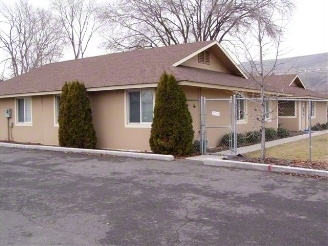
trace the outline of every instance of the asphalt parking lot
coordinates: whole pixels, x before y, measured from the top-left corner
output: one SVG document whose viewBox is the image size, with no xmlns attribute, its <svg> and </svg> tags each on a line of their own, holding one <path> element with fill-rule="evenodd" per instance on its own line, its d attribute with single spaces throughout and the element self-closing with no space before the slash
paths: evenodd
<svg viewBox="0 0 328 246">
<path fill-rule="evenodd" d="M 0 147 L 0 245 L 179 245 L 320 245 L 327 245 L 328 211 L 327 207 L 328 181 L 253 171 L 235 170 L 204 166 L 192 161 L 180 160 L 169 162 L 102 156 L 97 156 L 17 149 Z"/>
</svg>

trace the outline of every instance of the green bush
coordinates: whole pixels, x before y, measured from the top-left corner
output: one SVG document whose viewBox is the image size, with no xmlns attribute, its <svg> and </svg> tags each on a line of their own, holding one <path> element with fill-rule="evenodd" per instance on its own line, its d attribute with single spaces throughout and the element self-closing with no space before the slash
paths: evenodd
<svg viewBox="0 0 328 246">
<path fill-rule="evenodd" d="M 290 134 L 288 130 L 284 128 L 279 127 L 277 130 L 277 137 L 280 138 L 285 138 L 290 136 Z"/>
<path fill-rule="evenodd" d="M 193 153 L 198 154 L 201 152 L 201 141 L 199 140 L 195 140 L 193 143 Z M 206 139 L 206 148 L 208 143 L 208 142 Z"/>
<path fill-rule="evenodd" d="M 243 134 L 238 132 L 237 137 L 237 147 L 245 146 L 253 144 L 260 143 L 261 141 L 261 132 L 259 131 L 251 131 Z M 272 128 L 266 128 L 265 131 L 266 141 L 270 141 L 276 139 L 277 137 L 280 138 L 284 138 L 289 136 L 290 135 L 288 130 L 280 127 L 276 130 Z M 219 143 L 219 146 L 225 146 L 229 147 L 229 141 L 230 133 L 223 135 Z M 233 138 L 234 134 L 232 134 L 232 146 L 234 140 Z"/>
<path fill-rule="evenodd" d="M 313 126 L 312 125 L 311 130 L 315 131 L 319 131 L 322 130 L 322 127 L 320 123 L 318 122 L 319 123 L 315 123 L 317 124 Z"/>
<path fill-rule="evenodd" d="M 154 115 L 149 143 L 152 151 L 155 153 L 164 154 L 171 154 L 177 156 L 182 156 L 190 154 L 193 152 L 193 143 L 194 133 L 192 125 L 192 118 L 189 111 L 184 93 L 173 75 L 168 75 L 165 71 L 160 78 L 156 92 L 156 98 L 154 111 Z"/>
<path fill-rule="evenodd" d="M 96 133 L 92 121 L 92 113 L 90 103 L 84 84 L 77 81 L 71 82 L 66 82 L 62 88 L 60 100 L 59 119 L 58 118 L 59 126 L 59 145 L 64 147 L 87 148 L 92 149 L 96 147 L 97 140 Z"/>
<path fill-rule="evenodd" d="M 234 144 L 234 133 L 230 134 L 229 132 L 228 134 L 223 135 L 223 137 L 222 137 L 219 145 L 225 146 L 229 147 L 230 146 L 229 143 L 230 136 L 231 134 L 231 137 L 232 147 Z M 241 133 L 237 133 L 237 147 L 244 146 L 246 142 L 246 137 Z"/>
<path fill-rule="evenodd" d="M 327 130 L 328 128 L 328 122 L 326 123 L 321 124 L 322 131 L 323 130 Z"/>
<path fill-rule="evenodd" d="M 315 125 L 316 126 L 312 126 L 311 129 L 313 131 L 318 131 L 319 130 L 317 126 Z"/>
<path fill-rule="evenodd" d="M 245 137 L 248 143 L 259 143 L 261 140 L 261 133 L 258 131 L 250 131 L 252 132 L 247 132 Z"/>
<path fill-rule="evenodd" d="M 273 140 L 277 138 L 277 131 L 273 128 L 265 128 L 265 140 L 268 141 Z"/>
<path fill-rule="evenodd" d="M 317 124 L 313 126 L 312 125 L 311 130 L 316 131 L 327 130 L 328 128 L 328 122 L 326 123 L 322 123 L 321 125 L 318 121 L 318 123 L 315 123 Z"/>
<path fill-rule="evenodd" d="M 194 153 L 199 154 L 200 152 L 201 146 L 200 145 L 200 141 L 199 140 L 195 140 L 193 144 L 193 149 Z"/>
<path fill-rule="evenodd" d="M 221 145 L 224 146 L 230 146 L 229 142 L 230 138 L 230 134 L 229 133 L 224 135 L 223 136 L 220 141 L 219 146 Z M 233 141 L 233 136 L 232 139 Z"/>
</svg>

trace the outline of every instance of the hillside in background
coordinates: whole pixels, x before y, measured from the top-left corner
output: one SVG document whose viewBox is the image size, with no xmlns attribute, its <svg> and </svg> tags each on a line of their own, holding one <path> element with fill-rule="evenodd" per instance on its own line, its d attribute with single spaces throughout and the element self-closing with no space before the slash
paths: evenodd
<svg viewBox="0 0 328 246">
<path fill-rule="evenodd" d="M 323 53 L 319 54 L 296 57 L 277 59 L 277 64 L 273 72 L 275 74 L 298 74 L 305 85 L 309 89 L 321 92 L 322 93 L 328 94 L 328 53 Z M 266 70 L 270 70 L 274 65 L 275 60 L 264 60 L 264 66 Z M 249 70 L 250 68 L 249 64 L 243 64 L 246 70 Z"/>
</svg>

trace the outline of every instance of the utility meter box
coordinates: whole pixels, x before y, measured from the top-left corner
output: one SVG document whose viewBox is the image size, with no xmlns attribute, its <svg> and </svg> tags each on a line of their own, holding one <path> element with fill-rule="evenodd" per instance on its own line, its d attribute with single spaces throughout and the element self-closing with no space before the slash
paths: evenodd
<svg viewBox="0 0 328 246">
<path fill-rule="evenodd" d="M 12 109 L 5 109 L 4 111 L 6 119 L 7 118 L 11 118 L 12 116 Z"/>
</svg>

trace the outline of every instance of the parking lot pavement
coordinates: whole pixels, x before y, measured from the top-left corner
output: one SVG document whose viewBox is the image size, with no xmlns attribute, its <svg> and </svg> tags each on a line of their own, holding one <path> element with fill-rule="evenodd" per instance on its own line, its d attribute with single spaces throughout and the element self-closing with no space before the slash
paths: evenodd
<svg viewBox="0 0 328 246">
<path fill-rule="evenodd" d="M 143 160 L 115 157 L 95 156 L 4 148 L 0 148 L 0 245 L 174 245 L 327 245 L 328 240 L 327 231 L 328 212 L 327 206 L 328 180 L 317 180 L 277 174 L 202 166 L 196 162 L 184 160 L 170 162 Z"/>
</svg>

